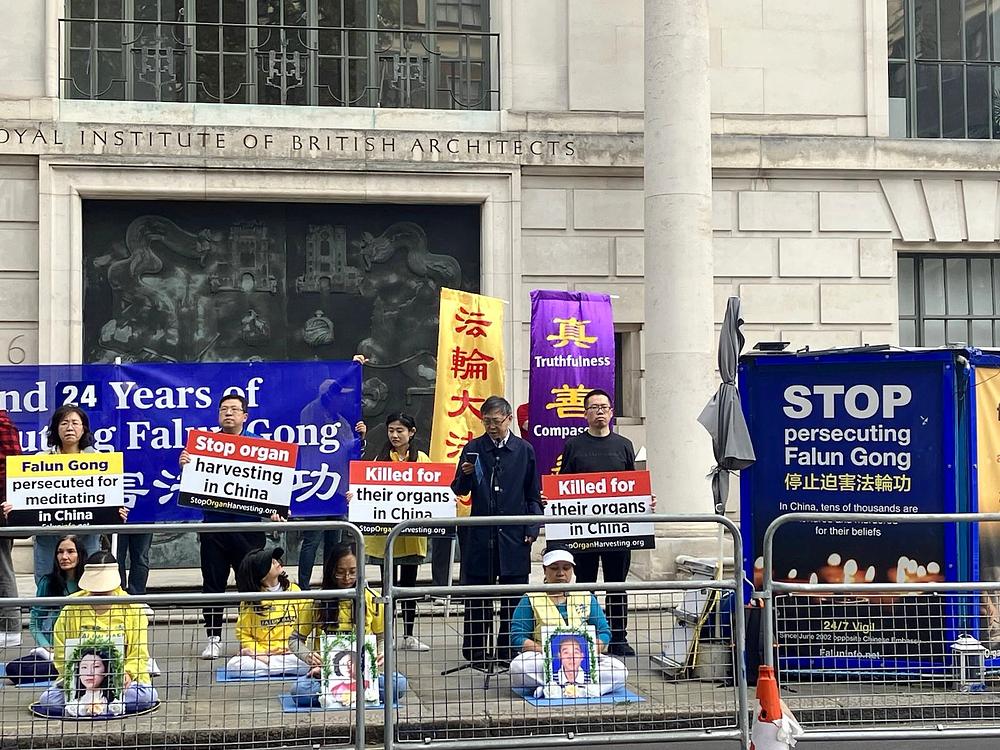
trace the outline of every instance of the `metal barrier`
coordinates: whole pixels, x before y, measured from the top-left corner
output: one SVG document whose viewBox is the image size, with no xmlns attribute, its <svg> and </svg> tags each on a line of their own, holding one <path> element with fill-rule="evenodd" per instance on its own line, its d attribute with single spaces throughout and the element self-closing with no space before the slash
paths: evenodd
<svg viewBox="0 0 1000 750">
<path fill-rule="evenodd" d="M 519 746 L 547 747 L 599 743 L 641 743 L 713 739 L 749 743 L 747 687 L 744 663 L 744 624 L 739 580 L 690 581 L 664 580 L 562 585 L 560 591 L 606 591 L 614 608 L 624 605 L 628 611 L 630 639 L 639 656 L 618 659 L 628 669 L 627 692 L 615 691 L 607 702 L 568 701 L 553 705 L 533 705 L 512 690 L 512 681 L 525 682 L 520 665 L 513 675 L 506 671 L 506 661 L 486 660 L 475 664 L 475 653 L 462 654 L 462 617 L 432 619 L 426 615 L 461 598 L 463 609 L 474 605 L 492 627 L 496 609 L 482 602 L 500 598 L 500 609 L 509 611 L 525 593 L 552 590 L 543 584 L 432 586 L 399 585 L 383 575 L 385 600 L 385 674 L 404 673 L 410 689 L 401 701 L 393 702 L 396 680 L 386 680 L 384 740 L 387 749 L 429 746 L 448 748 L 507 748 L 515 740 Z M 717 654 L 720 662 L 732 659 L 732 675 L 724 676 L 721 669 L 701 679 L 682 674 L 671 680 L 649 660 L 665 646 L 681 646 L 673 610 L 683 599 L 704 591 L 735 596 L 737 616 L 725 625 L 724 647 L 706 647 L 706 654 Z M 738 528 L 725 517 L 710 515 L 644 515 L 615 518 L 621 523 L 713 523 L 732 536 L 737 560 L 743 556 Z M 433 520 L 435 525 L 459 527 L 535 524 L 542 520 L 536 515 Z M 412 636 L 430 648 L 425 651 L 405 636 L 398 640 L 397 606 L 413 605 L 416 611 Z M 393 542 L 407 529 L 426 525 L 427 521 L 411 520 L 396 525 L 386 541 L 386 569 L 394 568 Z M 598 671 L 598 681 L 623 676 L 620 668 L 604 661 Z M 559 520 L 574 523 L 607 522 L 607 517 L 563 517 Z"/>
<path fill-rule="evenodd" d="M 15 687 L 5 682 L 0 690 L 0 735 L 2 747 L 149 748 L 196 747 L 214 748 L 287 747 L 365 747 L 365 703 L 359 700 L 352 710 L 288 713 L 280 698 L 295 684 L 289 680 L 228 680 L 232 673 L 221 675 L 217 671 L 241 650 L 230 625 L 224 624 L 220 659 L 209 661 L 198 658 L 205 640 L 201 617 L 204 605 L 236 608 L 240 603 L 279 599 L 297 602 L 352 601 L 354 620 L 362 630 L 365 617 L 363 538 L 358 528 L 346 522 L 304 521 L 288 526 L 269 523 L 244 523 L 221 526 L 182 524 L 130 524 L 126 526 L 54 527 L 11 527 L 3 529 L 4 536 L 83 534 L 160 533 L 199 531 L 248 532 L 255 531 L 340 529 L 353 539 L 359 551 L 358 579 L 352 588 L 336 590 L 313 590 L 309 592 L 200 594 L 179 592 L 133 596 L 101 597 L 101 604 L 142 603 L 149 607 L 149 654 L 161 673 L 150 680 L 160 699 L 156 710 L 111 720 L 78 721 L 40 718 L 32 714 L 29 706 L 38 700 L 45 687 Z M 0 609 L 92 604 L 94 600 L 75 597 L 0 597 Z M 31 639 L 25 636 L 22 648 L 0 650 L 4 663 L 28 653 Z M 355 666 L 360 666 L 364 639 L 358 639 Z"/>
<path fill-rule="evenodd" d="M 764 662 L 776 667 L 783 698 L 806 730 L 804 741 L 1000 737 L 1000 698 L 995 681 L 986 692 L 960 690 L 959 660 L 954 647 L 959 636 L 986 633 L 994 659 L 1000 654 L 1000 582 L 943 582 L 944 560 L 924 565 L 902 557 L 896 565 L 897 583 L 859 583 L 867 571 L 856 561 L 833 561 L 846 583 L 774 581 L 774 540 L 779 530 L 791 524 L 961 524 L 1000 523 L 1000 514 L 896 514 L 892 515 L 788 513 L 772 522 L 763 536 L 763 589 L 755 595 L 764 598 Z"/>
</svg>

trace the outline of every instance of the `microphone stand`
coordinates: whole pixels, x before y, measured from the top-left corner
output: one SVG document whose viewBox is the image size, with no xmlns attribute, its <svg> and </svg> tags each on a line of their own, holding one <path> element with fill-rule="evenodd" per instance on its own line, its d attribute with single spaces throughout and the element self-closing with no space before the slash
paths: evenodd
<svg viewBox="0 0 1000 750">
<path fill-rule="evenodd" d="M 483 690 L 488 690 L 492 677 L 509 672 L 509 665 L 501 662 L 496 651 L 496 641 L 499 625 L 496 599 L 492 599 L 489 606 L 488 623 L 483 653 L 484 658 L 482 662 L 469 661 L 459 666 L 444 670 L 440 674 L 444 676 L 471 669 L 484 675 Z M 496 516 L 496 495 L 499 490 L 500 468 L 499 448 L 494 446 L 493 452 L 495 456 L 490 476 L 487 497 L 487 515 Z M 489 526 L 487 572 L 489 584 L 493 585 L 496 577 L 494 567 L 494 554 L 497 542 L 497 526 Z"/>
</svg>

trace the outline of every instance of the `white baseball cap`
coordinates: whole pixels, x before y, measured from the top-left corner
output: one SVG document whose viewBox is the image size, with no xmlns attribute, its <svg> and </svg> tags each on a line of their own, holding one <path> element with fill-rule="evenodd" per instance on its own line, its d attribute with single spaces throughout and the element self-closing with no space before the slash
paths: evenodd
<svg viewBox="0 0 1000 750">
<path fill-rule="evenodd" d="M 553 549 L 545 553 L 542 558 L 542 565 L 546 567 L 560 561 L 567 562 L 575 567 L 575 562 L 572 553 L 565 549 Z"/>
</svg>

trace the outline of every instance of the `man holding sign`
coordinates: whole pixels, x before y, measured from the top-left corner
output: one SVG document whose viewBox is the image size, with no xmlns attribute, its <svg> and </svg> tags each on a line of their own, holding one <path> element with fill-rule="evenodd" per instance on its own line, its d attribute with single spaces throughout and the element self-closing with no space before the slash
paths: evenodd
<svg viewBox="0 0 1000 750">
<path fill-rule="evenodd" d="M 199 532 L 200 560 L 203 579 L 202 593 L 225 593 L 231 568 L 235 572 L 248 552 L 265 547 L 265 535 L 264 531 L 244 532 Z M 229 393 L 222 397 L 219 404 L 219 426 L 222 434 L 260 439 L 255 435 L 243 429 L 249 417 L 247 400 L 241 395 Z M 208 642 L 201 654 L 202 659 L 214 659 L 221 656 L 222 608 L 214 604 L 203 609 Z M 216 510 L 201 505 L 203 512 L 203 524 L 218 524 L 248 522 L 255 519 L 237 512 Z M 180 465 L 185 469 L 181 478 L 181 495 L 185 494 L 185 474 L 195 457 L 186 449 L 180 454 Z M 272 520 L 279 520 L 281 516 L 273 513 Z"/>
<path fill-rule="evenodd" d="M 610 427 L 613 411 L 609 394 L 602 389 L 594 389 L 584 397 L 585 416 L 588 426 L 587 430 L 567 440 L 562 453 L 559 475 L 635 471 L 635 450 L 630 440 L 613 432 Z M 576 578 L 579 583 L 593 583 L 597 581 L 598 566 L 602 564 L 604 582 L 624 582 L 630 569 L 631 551 L 628 547 L 574 552 Z M 634 656 L 635 652 L 627 640 L 627 619 L 628 603 L 626 594 L 607 594 L 606 608 L 611 629 L 611 640 L 608 646 L 608 653 L 619 656 Z"/>
</svg>

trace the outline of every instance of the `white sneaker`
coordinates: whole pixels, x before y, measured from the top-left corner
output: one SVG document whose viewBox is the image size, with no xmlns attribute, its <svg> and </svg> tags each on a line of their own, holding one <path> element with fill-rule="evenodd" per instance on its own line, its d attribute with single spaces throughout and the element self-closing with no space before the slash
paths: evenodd
<svg viewBox="0 0 1000 750">
<path fill-rule="evenodd" d="M 0 634 L 0 648 L 20 647 L 22 641 L 22 637 L 20 632 L 9 632 Z"/>
<path fill-rule="evenodd" d="M 429 651 L 430 647 L 422 642 L 414 636 L 410 635 L 403 638 L 401 646 L 401 650 L 414 651 Z"/>
<path fill-rule="evenodd" d="M 206 647 L 201 653 L 200 659 L 211 660 L 219 658 L 221 654 L 221 636 L 211 636 L 208 640 Z"/>
<path fill-rule="evenodd" d="M 161 670 L 158 665 L 158 664 L 154 658 L 150 657 L 147 664 L 147 671 L 151 677 L 157 677 L 162 674 Z"/>
</svg>

